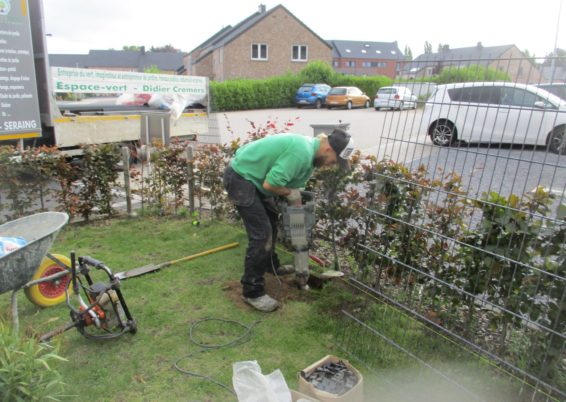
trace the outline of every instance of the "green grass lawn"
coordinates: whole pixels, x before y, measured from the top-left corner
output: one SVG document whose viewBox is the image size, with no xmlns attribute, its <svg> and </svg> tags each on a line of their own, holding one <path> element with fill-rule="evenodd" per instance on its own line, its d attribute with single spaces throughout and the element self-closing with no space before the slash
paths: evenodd
<svg viewBox="0 0 566 402">
<path fill-rule="evenodd" d="M 100 341 L 87 340 L 73 329 L 54 339 L 53 343 L 60 343 L 60 354 L 69 361 L 60 364 L 59 369 L 68 385 L 67 393 L 80 399 L 124 401 L 194 400 L 219 401 L 236 400 L 232 394 L 210 381 L 188 376 L 175 369 L 173 364 L 179 359 L 201 349 L 188 338 L 191 323 L 207 318 L 234 320 L 248 326 L 260 321 L 253 328 L 249 341 L 241 345 L 198 353 L 178 363 L 183 369 L 211 377 L 230 387 L 232 383 L 232 363 L 245 360 L 257 360 L 265 374 L 280 368 L 290 387 L 296 388 L 298 371 L 326 355 L 338 353 L 332 343 L 332 331 L 329 322 L 318 317 L 313 304 L 317 291 L 298 297 L 289 297 L 289 292 L 298 292 L 284 281 L 280 285 L 271 279 L 284 304 L 280 310 L 270 314 L 254 311 L 239 299 L 240 289 L 238 281 L 242 273 L 246 242 L 245 233 L 238 227 L 220 223 L 203 223 L 199 226 L 192 226 L 189 221 L 179 218 L 145 218 L 102 221 L 87 225 L 66 225 L 49 251 L 67 255 L 74 250 L 78 256 L 89 255 L 102 261 L 116 273 L 151 263 L 168 261 L 238 241 L 239 247 L 173 265 L 158 272 L 123 281 L 121 289 L 138 326 L 137 335 L 127 334 L 117 339 Z M 68 321 L 69 313 L 65 304 L 46 309 L 35 307 L 20 291 L 19 302 L 20 332 L 44 333 Z M 195 336 L 204 343 L 223 343 L 241 335 L 245 330 L 235 324 L 209 321 L 201 324 Z M 0 296 L 1 315 L 8 315 L 9 293 Z M 290 262 L 292 256 L 283 250 L 279 253 L 283 260 Z"/>
<path fill-rule="evenodd" d="M 415 385 L 414 379 L 430 376 L 433 370 L 416 371 L 421 365 L 379 337 L 345 320 L 341 313 L 342 308 L 356 312 L 368 323 L 380 331 L 439 367 L 453 365 L 446 371 L 456 373 L 475 389 L 502 388 L 498 379 L 490 380 L 488 366 L 469 354 L 388 305 L 374 301 L 369 304 L 361 297 L 344 288 L 340 281 L 321 290 L 299 291 L 292 283 L 292 277 L 277 279 L 266 274 L 268 292 L 282 302 L 282 308 L 271 314 L 257 312 L 242 302 L 240 280 L 247 240 L 240 226 L 217 222 L 204 222 L 199 226 L 193 226 L 188 219 L 176 218 L 141 217 L 133 219 L 116 219 L 84 224 L 69 224 L 62 230 L 50 252 L 67 255 L 74 250 L 78 256 L 89 255 L 103 262 L 116 273 L 152 263 L 159 264 L 236 242 L 238 247 L 172 265 L 157 272 L 122 281 L 121 288 L 129 308 L 138 325 L 138 332 L 110 340 L 88 340 L 73 329 L 53 339 L 66 361 L 57 366 L 66 383 L 66 400 L 125 401 L 235 401 L 235 396 L 215 382 L 232 387 L 232 363 L 247 360 L 257 360 L 265 374 L 280 368 L 290 388 L 297 389 L 297 372 L 329 354 L 348 359 L 363 373 L 366 400 L 406 388 L 410 377 L 414 388 L 407 391 L 422 396 L 431 383 L 438 383 L 438 376 Z M 20 333 L 25 334 L 43 334 L 69 321 L 69 309 L 63 304 L 45 310 L 35 306 L 20 291 L 19 303 Z M 216 345 L 232 341 L 243 335 L 248 327 L 252 327 L 248 341 L 235 346 L 205 350 L 189 338 L 189 330 L 196 322 L 192 339 L 201 344 Z M 10 293 L 0 295 L 0 318 L 8 319 Z M 279 254 L 284 263 L 292 263 L 292 254 L 280 248 Z M 190 376 L 176 369 L 175 362 L 182 370 L 209 377 L 215 381 Z M 107 277 L 98 271 L 95 280 L 107 283 Z M 484 399 L 501 402 L 507 399 L 499 396 Z M 396 396 L 389 400 L 404 400 Z"/>
</svg>

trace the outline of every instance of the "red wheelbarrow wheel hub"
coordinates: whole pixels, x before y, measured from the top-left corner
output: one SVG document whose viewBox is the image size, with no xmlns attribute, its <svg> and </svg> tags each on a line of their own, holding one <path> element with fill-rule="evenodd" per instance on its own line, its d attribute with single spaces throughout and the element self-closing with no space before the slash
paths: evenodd
<svg viewBox="0 0 566 402">
<path fill-rule="evenodd" d="M 49 281 L 38 284 L 39 292 L 46 297 L 50 298 L 54 298 L 64 294 L 67 287 L 69 283 L 69 276 L 64 276 L 53 281 Z M 59 272 L 64 271 L 64 269 L 56 265 L 54 265 L 46 269 L 42 277 L 47 277 L 55 274 Z"/>
</svg>

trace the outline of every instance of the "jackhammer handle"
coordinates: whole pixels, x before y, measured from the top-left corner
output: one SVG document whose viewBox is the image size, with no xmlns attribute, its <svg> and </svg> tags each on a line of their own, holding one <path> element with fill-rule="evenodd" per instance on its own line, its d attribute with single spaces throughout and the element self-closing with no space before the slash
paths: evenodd
<svg viewBox="0 0 566 402">
<path fill-rule="evenodd" d="M 313 201 L 315 197 L 315 193 L 314 192 L 301 190 L 301 196 L 305 198 L 308 201 Z"/>
</svg>

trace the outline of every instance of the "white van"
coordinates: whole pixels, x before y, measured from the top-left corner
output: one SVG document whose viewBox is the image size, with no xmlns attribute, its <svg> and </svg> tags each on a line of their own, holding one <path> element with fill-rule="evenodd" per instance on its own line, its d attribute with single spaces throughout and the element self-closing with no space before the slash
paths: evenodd
<svg viewBox="0 0 566 402">
<path fill-rule="evenodd" d="M 435 145 L 448 146 L 458 140 L 472 143 L 500 143 L 541 145 L 553 152 L 562 155 L 566 154 L 566 101 L 544 90 L 531 85 L 503 82 L 470 82 L 462 83 L 439 85 L 425 104 L 422 121 L 427 125 L 427 133 Z"/>
</svg>

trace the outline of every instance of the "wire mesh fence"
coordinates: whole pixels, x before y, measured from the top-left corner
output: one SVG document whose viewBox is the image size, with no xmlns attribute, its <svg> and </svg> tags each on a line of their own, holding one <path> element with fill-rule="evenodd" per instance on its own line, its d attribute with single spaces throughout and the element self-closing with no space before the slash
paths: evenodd
<svg viewBox="0 0 566 402">
<path fill-rule="evenodd" d="M 433 328 L 445 337 L 486 358 L 522 382 L 511 392 L 525 400 L 566 400 L 566 167 L 566 101 L 542 88 L 544 83 L 557 82 L 556 67 L 566 62 L 559 58 L 542 66 L 533 59 L 516 57 L 511 51 L 498 58 L 442 59 L 441 54 L 409 64 L 406 69 L 407 87 L 420 95 L 417 110 L 404 110 L 402 102 L 393 103 L 386 112 L 377 149 L 377 160 L 381 161 L 369 206 L 364 212 L 365 234 L 358 246 L 360 270 L 356 281 L 375 297 Z M 480 399 L 491 399 L 434 369 L 435 353 L 419 358 L 403 343 L 414 328 L 407 328 L 399 333 L 388 333 L 387 328 L 347 313 L 348 326 L 364 333 L 341 343 L 371 366 L 379 354 L 358 350 L 369 337 L 386 344 L 389 348 L 415 359 L 429 372 L 436 372 L 453 386 L 471 389 L 469 394 Z M 422 84 L 431 73 L 442 85 Z M 560 84 L 546 89 L 563 89 L 566 84 Z"/>
</svg>

